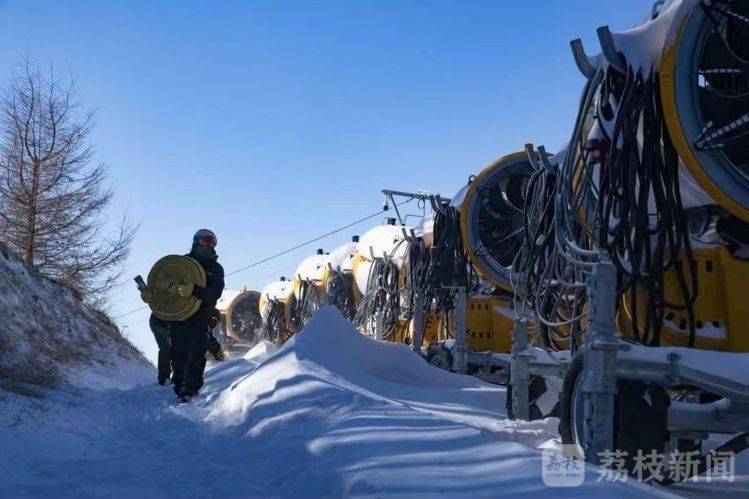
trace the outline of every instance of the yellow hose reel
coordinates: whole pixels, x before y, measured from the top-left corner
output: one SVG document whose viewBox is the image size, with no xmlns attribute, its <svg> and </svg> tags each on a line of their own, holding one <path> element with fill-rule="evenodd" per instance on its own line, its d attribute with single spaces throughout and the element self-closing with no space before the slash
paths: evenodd
<svg viewBox="0 0 749 499">
<path fill-rule="evenodd" d="M 149 305 L 154 314 L 160 319 L 168 321 L 183 321 L 189 318 L 200 308 L 201 300 L 193 296 L 184 297 L 178 294 L 177 287 L 184 284 L 193 284 L 194 286 L 205 287 L 207 280 L 206 274 L 202 266 L 195 260 L 187 256 L 173 255 L 168 255 L 157 261 L 149 272 L 147 280 L 147 286 L 154 293 Z"/>
</svg>

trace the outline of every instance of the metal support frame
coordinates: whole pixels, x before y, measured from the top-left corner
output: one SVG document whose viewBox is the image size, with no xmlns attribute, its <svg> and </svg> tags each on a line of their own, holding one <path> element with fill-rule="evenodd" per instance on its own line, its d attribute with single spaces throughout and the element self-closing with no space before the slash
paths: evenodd
<svg viewBox="0 0 749 499">
<path fill-rule="evenodd" d="M 534 355 L 527 353 L 528 345 L 528 325 L 526 319 L 520 318 L 516 323 L 512 333 L 511 361 L 510 362 L 510 381 L 512 388 L 512 405 L 514 417 L 526 421 L 530 420 L 530 362 Z"/>
<path fill-rule="evenodd" d="M 406 219 L 410 216 L 420 216 L 418 215 L 408 215 L 402 216 L 398 208 L 399 204 L 403 204 L 415 199 L 425 202 L 421 206 L 422 210 L 422 214 L 420 215 L 422 218 L 426 216 L 426 202 L 429 201 L 433 208 L 435 203 L 450 202 L 450 198 L 444 198 L 437 194 L 433 194 L 426 192 L 412 192 L 387 189 L 382 189 L 381 191 L 386 198 L 385 207 L 392 205 L 396 214 L 398 221 L 401 225 L 406 225 Z M 407 198 L 402 203 L 398 203 L 395 201 L 395 197 L 400 197 Z"/>
<path fill-rule="evenodd" d="M 588 314 L 591 322 L 586 334 L 583 379 L 582 387 L 585 400 L 584 420 L 585 448 L 586 461 L 599 464 L 603 453 L 614 450 L 613 424 L 614 420 L 614 399 L 617 387 L 617 354 L 620 344 L 616 336 L 615 315 L 617 275 L 616 268 L 604 252 L 595 268 L 588 284 L 588 293 L 589 297 Z"/>
<path fill-rule="evenodd" d="M 414 309 L 413 322 L 412 344 L 411 347 L 416 352 L 420 352 L 423 341 L 425 329 L 425 298 L 422 290 L 416 290 L 414 298 L 413 311 Z"/>
<path fill-rule="evenodd" d="M 453 300 L 453 311 L 455 327 L 455 341 L 453 349 L 453 369 L 455 373 L 464 374 L 467 372 L 467 349 L 466 345 L 467 327 L 467 295 L 465 287 L 454 287 L 455 292 Z"/>
<path fill-rule="evenodd" d="M 383 311 L 381 308 L 376 311 L 375 316 L 375 339 L 382 342 L 384 335 L 384 316 Z"/>
</svg>

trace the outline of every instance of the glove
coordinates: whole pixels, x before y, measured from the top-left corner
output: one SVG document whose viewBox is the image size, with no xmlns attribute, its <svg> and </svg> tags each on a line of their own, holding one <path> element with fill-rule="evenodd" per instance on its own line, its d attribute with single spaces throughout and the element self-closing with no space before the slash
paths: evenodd
<svg viewBox="0 0 749 499">
<path fill-rule="evenodd" d="M 180 296 L 185 297 L 189 297 L 193 295 L 194 285 L 192 284 L 182 284 L 177 287 L 177 292 Z"/>
<path fill-rule="evenodd" d="M 153 298 L 153 293 L 151 290 L 147 289 L 143 289 L 140 293 L 141 300 L 146 303 L 149 303 Z"/>
</svg>

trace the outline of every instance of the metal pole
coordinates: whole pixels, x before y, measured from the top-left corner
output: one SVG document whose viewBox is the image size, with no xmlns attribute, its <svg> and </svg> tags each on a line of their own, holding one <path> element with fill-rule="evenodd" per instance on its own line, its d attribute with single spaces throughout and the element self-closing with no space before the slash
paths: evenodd
<svg viewBox="0 0 749 499">
<path fill-rule="evenodd" d="M 425 300 L 421 289 L 415 292 L 412 343 L 412 349 L 416 352 L 420 352 L 423 341 L 425 326 Z"/>
<path fill-rule="evenodd" d="M 467 322 L 467 301 L 466 288 L 462 287 L 456 287 L 453 303 L 453 311 L 455 326 L 455 344 L 453 350 L 453 372 L 463 374 L 467 373 L 466 364 L 466 344 Z"/>
<path fill-rule="evenodd" d="M 513 414 L 515 418 L 527 421 L 530 419 L 530 394 L 529 396 L 530 386 L 529 357 L 526 351 L 528 347 L 528 339 L 527 320 L 521 317 L 516 323 L 512 333 L 512 339 L 510 373 L 510 379 L 512 390 L 512 404 Z"/>
<path fill-rule="evenodd" d="M 378 341 L 382 341 L 383 339 L 384 322 L 383 311 L 380 307 L 376 312 L 375 317 L 375 337 Z"/>
<path fill-rule="evenodd" d="M 614 399 L 616 392 L 616 371 L 617 351 L 620 345 L 616 337 L 615 316 L 617 273 L 616 268 L 610 260 L 607 254 L 603 254 L 588 283 L 589 306 L 588 315 L 591 323 L 586 333 L 583 380 L 583 390 L 585 398 L 585 449 L 586 461 L 600 465 L 605 452 L 615 450 L 613 433 L 614 417 Z"/>
</svg>

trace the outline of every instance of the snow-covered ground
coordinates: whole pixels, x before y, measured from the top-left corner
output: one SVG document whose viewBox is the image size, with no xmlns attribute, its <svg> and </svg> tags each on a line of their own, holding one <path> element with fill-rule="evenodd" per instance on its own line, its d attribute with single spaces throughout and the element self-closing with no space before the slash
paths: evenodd
<svg viewBox="0 0 749 499">
<path fill-rule="evenodd" d="M 171 390 L 154 383 L 125 389 L 56 391 L 43 401 L 0 393 L 0 495 L 77 496 L 377 496 L 498 496 L 527 494 L 546 497 L 621 497 L 670 495 L 666 490 L 644 485 L 598 482 L 595 470 L 589 469 L 585 485 L 573 488 L 547 488 L 542 481 L 540 446 L 556 436 L 556 420 L 527 423 L 509 422 L 504 416 L 505 390 L 466 376 L 453 375 L 430 366 L 403 345 L 380 343 L 361 335 L 335 309 L 324 308 L 311 320 L 305 330 L 279 350 L 263 342 L 243 357 L 210 366 L 202 396 L 189 404 L 177 405 Z M 131 374 L 124 372 L 116 384 L 121 386 Z"/>
</svg>

